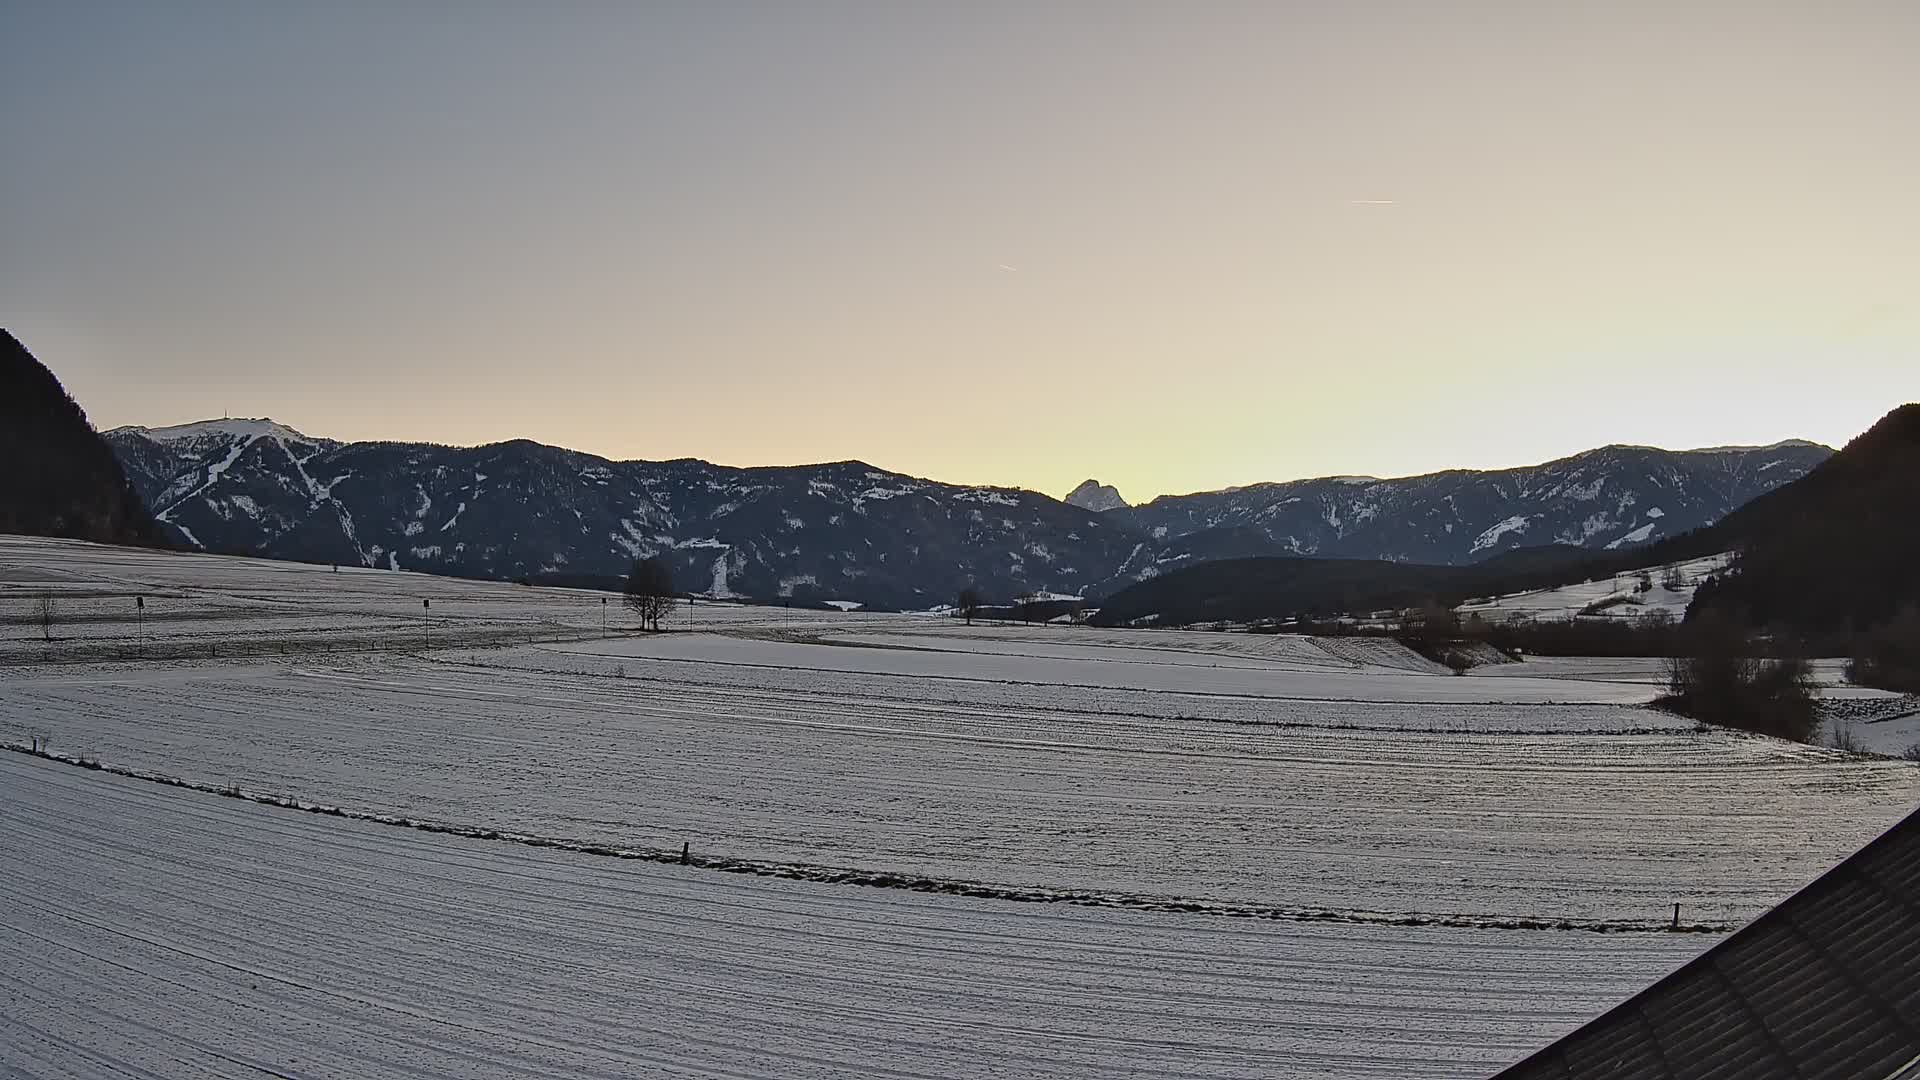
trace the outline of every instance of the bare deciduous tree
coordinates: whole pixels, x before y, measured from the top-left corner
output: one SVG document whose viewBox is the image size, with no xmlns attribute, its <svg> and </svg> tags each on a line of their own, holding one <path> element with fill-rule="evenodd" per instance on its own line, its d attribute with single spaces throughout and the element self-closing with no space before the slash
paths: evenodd
<svg viewBox="0 0 1920 1080">
<path fill-rule="evenodd" d="M 970 626 L 976 613 L 981 605 L 981 595 L 978 589 L 970 585 L 960 590 L 956 600 L 956 607 L 958 611 L 966 620 L 966 624 Z"/>
<path fill-rule="evenodd" d="M 1042 614 L 1041 601 L 1037 595 L 1029 593 L 1021 596 L 1016 605 L 1016 615 L 1025 623 L 1030 624 L 1036 621 L 1045 621 L 1040 618 Z"/>
<path fill-rule="evenodd" d="M 662 623 L 671 612 L 674 602 L 674 591 L 670 571 L 658 557 L 648 557 L 634 562 L 625 586 L 624 603 L 639 619 L 644 628 L 659 632 Z"/>
<path fill-rule="evenodd" d="M 45 641 L 51 642 L 51 632 L 56 620 L 56 603 L 52 592 L 45 592 L 36 599 L 34 607 L 34 617 L 39 624 Z"/>
</svg>

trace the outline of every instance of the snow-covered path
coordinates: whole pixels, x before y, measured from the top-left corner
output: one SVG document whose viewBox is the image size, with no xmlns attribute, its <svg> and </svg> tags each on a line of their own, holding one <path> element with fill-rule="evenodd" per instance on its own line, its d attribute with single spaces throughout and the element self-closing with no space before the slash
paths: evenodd
<svg viewBox="0 0 1920 1080">
<path fill-rule="evenodd" d="M 1522 1054 L 1706 948 L 1712 936 L 1317 925 L 1026 904 L 761 879 L 473 840 L 278 809 L 0 752 L 0 989 L 0 1074 L 42 1077 L 842 1077 L 1477 1077 Z"/>
</svg>

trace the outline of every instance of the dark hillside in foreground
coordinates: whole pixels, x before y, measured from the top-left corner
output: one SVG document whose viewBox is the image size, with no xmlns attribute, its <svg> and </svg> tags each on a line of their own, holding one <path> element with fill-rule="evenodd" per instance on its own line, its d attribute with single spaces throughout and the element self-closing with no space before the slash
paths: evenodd
<svg viewBox="0 0 1920 1080">
<path fill-rule="evenodd" d="M 1920 604 L 1920 404 L 1907 404 L 1893 411 L 1801 480 L 1758 498 L 1703 533 L 1713 541 L 1741 552 L 1735 572 L 1699 592 L 1691 615 L 1710 608 L 1753 626 L 1785 625 L 1801 633 L 1831 633 L 1871 629 Z"/>
<path fill-rule="evenodd" d="M 161 546 L 162 535 L 125 474 L 112 450 L 90 425 L 81 407 L 67 394 L 57 378 L 8 332 L 0 329 L 0 462 L 0 533 L 61 537 L 107 543 Z"/>
</svg>

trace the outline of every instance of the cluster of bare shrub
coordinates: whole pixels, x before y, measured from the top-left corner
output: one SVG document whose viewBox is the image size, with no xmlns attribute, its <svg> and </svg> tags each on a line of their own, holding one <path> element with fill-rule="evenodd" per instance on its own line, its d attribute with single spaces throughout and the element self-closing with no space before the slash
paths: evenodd
<svg viewBox="0 0 1920 1080">
<path fill-rule="evenodd" d="M 1815 686 L 1807 660 L 1797 656 L 1761 656 L 1752 637 L 1736 624 L 1709 616 L 1687 624 L 1687 655 L 1669 657 L 1665 663 L 1667 692 L 1656 705 L 1703 722 L 1803 742 L 1810 741 L 1820 729 Z"/>
</svg>

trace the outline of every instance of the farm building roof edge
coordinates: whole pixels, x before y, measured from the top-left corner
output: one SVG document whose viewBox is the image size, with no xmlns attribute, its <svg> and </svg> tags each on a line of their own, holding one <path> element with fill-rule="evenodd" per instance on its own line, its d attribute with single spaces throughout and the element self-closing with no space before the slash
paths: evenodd
<svg viewBox="0 0 1920 1080">
<path fill-rule="evenodd" d="M 1906 1080 L 1920 1076 L 1920 810 L 1916 810 L 1839 864 L 1702 955 L 1578 1029 L 1497 1074 L 1494 1080 L 1702 1080 L 1709 1077 L 1797 1080 Z"/>
</svg>

